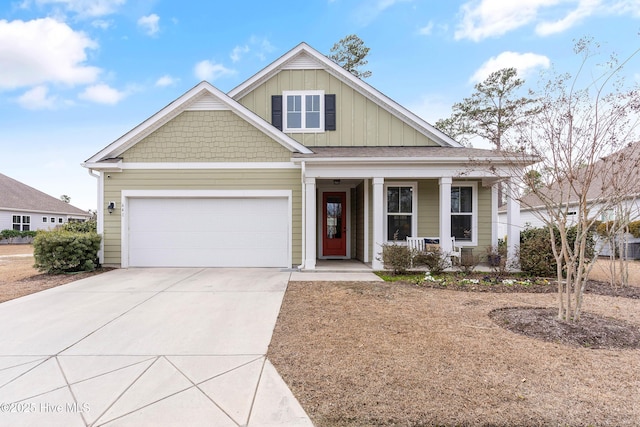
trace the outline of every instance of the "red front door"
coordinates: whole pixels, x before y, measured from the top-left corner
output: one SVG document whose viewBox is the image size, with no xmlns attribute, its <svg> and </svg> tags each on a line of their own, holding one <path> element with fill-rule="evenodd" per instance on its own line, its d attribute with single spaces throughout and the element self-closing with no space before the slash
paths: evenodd
<svg viewBox="0 0 640 427">
<path fill-rule="evenodd" d="M 322 245 L 323 249 L 322 256 L 329 256 L 342 257 L 346 256 L 346 192 L 327 192 L 323 193 L 322 212 L 323 218 L 322 223 L 323 229 Z"/>
</svg>

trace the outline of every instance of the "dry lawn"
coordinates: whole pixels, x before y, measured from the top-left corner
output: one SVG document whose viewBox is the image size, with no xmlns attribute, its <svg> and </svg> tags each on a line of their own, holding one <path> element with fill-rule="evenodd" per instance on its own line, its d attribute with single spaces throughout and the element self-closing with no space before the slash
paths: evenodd
<svg viewBox="0 0 640 427">
<path fill-rule="evenodd" d="M 105 269 L 99 269 L 93 272 L 86 272 L 74 274 L 65 274 L 57 275 L 43 274 L 34 268 L 33 247 L 30 245 L 0 245 L 0 303 L 9 300 L 65 284 L 70 282 L 106 271 Z"/>
<path fill-rule="evenodd" d="M 492 310 L 505 307 L 554 307 L 556 294 L 511 294 L 477 293 L 421 288 L 407 284 L 290 282 L 269 350 L 269 357 L 317 426 L 640 426 L 640 350 L 595 350 L 542 341 L 512 333 L 496 325 L 488 316 Z M 626 321 L 640 328 L 640 299 L 585 295 L 585 311 Z"/>
<path fill-rule="evenodd" d="M 604 258 L 599 258 L 591 271 L 589 277 L 592 280 L 596 280 L 606 282 L 610 282 L 612 276 L 611 267 L 611 260 Z M 640 286 L 640 261 L 638 260 L 628 261 L 629 285 Z M 616 269 L 618 264 L 616 260 Z"/>
</svg>

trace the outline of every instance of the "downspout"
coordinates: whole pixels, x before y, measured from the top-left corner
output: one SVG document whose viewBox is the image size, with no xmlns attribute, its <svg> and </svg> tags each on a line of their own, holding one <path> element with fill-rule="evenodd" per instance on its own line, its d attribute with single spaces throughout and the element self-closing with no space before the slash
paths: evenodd
<svg viewBox="0 0 640 427">
<path fill-rule="evenodd" d="M 97 204 L 96 219 L 97 233 L 102 237 L 100 243 L 100 249 L 98 253 L 98 256 L 100 264 L 104 264 L 104 226 L 103 221 L 104 217 L 103 212 L 103 198 L 104 200 L 103 191 L 103 181 L 102 179 L 103 175 L 99 173 L 97 174 L 90 168 L 88 168 L 88 174 L 97 179 L 97 194 Z"/>
<path fill-rule="evenodd" d="M 303 160 L 301 163 L 301 183 L 302 193 L 301 198 L 302 226 L 301 241 L 302 245 L 301 252 L 302 257 L 301 258 L 302 264 L 297 267 L 298 270 L 302 270 L 305 266 L 306 254 L 306 187 L 305 183 L 306 173 L 306 164 Z"/>
</svg>

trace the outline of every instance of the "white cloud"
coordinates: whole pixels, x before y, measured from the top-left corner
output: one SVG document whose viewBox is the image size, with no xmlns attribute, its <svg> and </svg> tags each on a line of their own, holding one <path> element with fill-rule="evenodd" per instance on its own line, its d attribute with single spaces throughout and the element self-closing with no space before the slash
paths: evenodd
<svg viewBox="0 0 640 427">
<path fill-rule="evenodd" d="M 431 34 L 434 27 L 434 24 L 431 20 L 427 25 L 419 29 L 418 32 L 421 35 L 429 35 Z"/>
<path fill-rule="evenodd" d="M 356 18 L 362 25 L 367 25 L 373 21 L 381 14 L 386 10 L 391 7 L 398 3 L 408 2 L 412 2 L 414 0 L 377 0 L 373 5 L 371 1 L 367 1 L 363 2 L 357 10 Z"/>
<path fill-rule="evenodd" d="M 425 94 L 420 96 L 418 100 L 411 101 L 407 104 L 408 109 L 431 124 L 434 125 L 437 120 L 443 119 L 449 117 L 451 114 L 451 106 L 453 105 L 453 101 L 447 100 L 443 95 L 435 94 Z"/>
<path fill-rule="evenodd" d="M 0 89 L 11 89 L 48 83 L 61 83 L 70 85 L 93 83 L 101 72 L 100 68 L 84 65 L 87 58 L 86 50 L 97 48 L 97 44 L 83 33 L 74 31 L 67 25 L 50 18 L 45 18 L 25 22 L 18 20 L 9 22 L 4 20 L 0 20 Z"/>
<path fill-rule="evenodd" d="M 255 54 L 261 61 L 265 60 L 267 55 L 275 50 L 275 48 L 267 38 L 260 37 L 256 36 L 251 36 L 249 42 L 251 47 Z"/>
<path fill-rule="evenodd" d="M 83 92 L 77 96 L 81 99 L 102 104 L 114 105 L 126 97 L 127 93 L 113 88 L 103 83 L 98 84 L 87 87 Z"/>
<path fill-rule="evenodd" d="M 39 5 L 52 5 L 61 7 L 65 10 L 75 13 L 83 17 L 96 17 L 108 15 L 116 12 L 121 5 L 125 4 L 126 0 L 34 0 Z"/>
<path fill-rule="evenodd" d="M 542 55 L 531 53 L 521 53 L 506 51 L 495 57 L 492 57 L 481 66 L 473 75 L 469 81 L 472 83 L 477 83 L 485 80 L 491 73 L 504 68 L 512 67 L 517 69 L 519 77 L 524 77 L 540 67 L 547 68 L 551 65 L 548 57 Z"/>
<path fill-rule="evenodd" d="M 225 67 L 221 64 L 217 64 L 214 62 L 208 60 L 204 60 L 197 63 L 194 68 L 194 73 L 196 77 L 200 80 L 204 80 L 212 82 L 221 77 L 235 74 L 236 71 Z"/>
<path fill-rule="evenodd" d="M 56 109 L 57 97 L 53 96 L 49 96 L 48 89 L 45 85 L 39 85 L 27 91 L 16 100 L 21 107 L 32 110 L 49 109 Z"/>
<path fill-rule="evenodd" d="M 243 45 L 245 46 L 237 46 L 235 47 L 230 55 L 232 62 L 237 62 L 241 59 L 242 55 L 247 53 L 251 50 L 250 49 L 248 45 Z"/>
<path fill-rule="evenodd" d="M 106 20 L 99 19 L 92 21 L 91 25 L 96 28 L 103 29 L 101 30 L 106 30 L 110 28 L 113 24 L 113 23 L 114 22 Z"/>
<path fill-rule="evenodd" d="M 179 81 L 180 80 L 169 75 L 164 75 L 158 79 L 155 84 L 155 86 L 161 87 L 165 87 L 174 85 L 178 83 Z"/>
<path fill-rule="evenodd" d="M 530 23 L 536 19 L 538 10 L 543 7 L 557 5 L 561 0 L 521 0 L 517 1 L 491 0 L 473 0 L 462 5 L 460 9 L 462 20 L 459 24 L 454 36 L 456 40 L 463 39 L 470 39 L 474 41 L 479 41 L 487 37 L 500 36 L 510 31 Z"/>
<path fill-rule="evenodd" d="M 137 24 L 147 35 L 152 36 L 159 32 L 159 23 L 160 17 L 156 14 L 150 14 L 150 15 L 142 17 L 138 19 Z"/>
<path fill-rule="evenodd" d="M 542 22 L 537 25 L 535 30 L 538 35 L 545 36 L 562 32 L 574 26 L 589 16 L 591 16 L 600 4 L 600 0 L 581 0 L 579 3 L 577 8 L 569 12 L 567 15 L 560 19 L 553 21 L 548 21 Z"/>
<path fill-rule="evenodd" d="M 542 36 L 563 32 L 577 25 L 590 16 L 601 15 L 617 15 L 630 14 L 636 17 L 640 16 L 640 0 L 521 0 L 517 1 L 491 0 L 469 0 L 460 7 L 459 12 L 461 19 L 454 34 L 455 40 L 466 39 L 477 41 L 490 37 L 499 37 L 509 32 L 527 25 L 534 25 L 536 34 Z"/>
</svg>

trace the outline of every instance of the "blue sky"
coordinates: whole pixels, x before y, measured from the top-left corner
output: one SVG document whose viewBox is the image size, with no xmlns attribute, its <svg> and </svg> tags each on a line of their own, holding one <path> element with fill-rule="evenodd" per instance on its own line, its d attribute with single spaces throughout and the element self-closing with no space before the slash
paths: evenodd
<svg viewBox="0 0 640 427">
<path fill-rule="evenodd" d="M 602 44 L 603 54 L 614 51 L 624 58 L 640 47 L 640 0 L 477 0 L 469 1 L 411 0 L 205 1 L 133 0 L 4 0 L 0 5 L 0 172 L 56 197 L 67 193 L 74 205 L 84 209 L 96 209 L 96 180 L 79 164 L 204 79 L 227 92 L 302 41 L 327 54 L 334 43 L 348 34 L 355 33 L 371 48 L 367 69 L 373 73 L 367 82 L 432 123 L 449 115 L 451 105 L 472 93 L 473 85 L 491 72 L 507 66 L 515 66 L 530 85 L 536 85 L 538 73 L 552 66 L 561 71 L 576 72 L 579 59 L 572 53 L 574 39 L 590 35 Z M 628 80 L 640 81 L 640 58 L 634 58 L 623 71 Z"/>
</svg>

